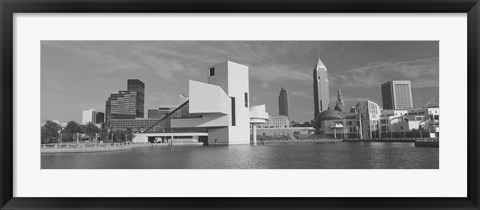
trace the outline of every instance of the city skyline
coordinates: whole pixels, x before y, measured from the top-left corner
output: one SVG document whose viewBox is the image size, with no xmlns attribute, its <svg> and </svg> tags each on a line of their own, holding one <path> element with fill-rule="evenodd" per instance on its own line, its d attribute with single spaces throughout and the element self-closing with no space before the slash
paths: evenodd
<svg viewBox="0 0 480 210">
<path fill-rule="evenodd" d="M 204 73 L 207 66 L 224 60 L 233 60 L 250 67 L 252 78 L 250 85 L 250 105 L 266 104 L 268 113 L 278 113 L 277 90 L 281 87 L 288 89 L 293 102 L 289 108 L 291 119 L 295 121 L 308 121 L 312 119 L 313 107 L 312 72 L 319 55 L 328 70 L 330 83 L 330 108 L 334 109 L 336 97 L 333 91 L 340 88 L 347 108 L 360 100 L 369 99 L 381 104 L 381 96 L 380 85 L 389 80 L 412 80 L 413 106 L 421 106 L 434 97 L 438 97 L 438 42 L 297 42 L 265 41 L 261 42 L 239 41 L 202 42 L 188 41 L 177 42 L 173 41 L 154 41 L 150 42 L 138 41 L 42 41 L 42 105 L 41 109 L 42 120 L 53 119 L 63 122 L 74 120 L 78 122 L 81 118 L 81 111 L 92 108 L 100 112 L 105 111 L 105 101 L 109 95 L 124 89 L 125 79 L 138 79 L 144 82 L 146 91 L 144 111 L 162 106 L 178 105 L 178 95 L 187 93 L 187 87 L 181 86 L 185 81 L 194 80 L 205 82 Z"/>
</svg>

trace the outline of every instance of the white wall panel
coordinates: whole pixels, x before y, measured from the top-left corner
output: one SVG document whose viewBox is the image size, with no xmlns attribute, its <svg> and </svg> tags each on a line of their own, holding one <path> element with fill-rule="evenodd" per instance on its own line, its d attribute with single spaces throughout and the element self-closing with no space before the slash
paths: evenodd
<svg viewBox="0 0 480 210">
<path fill-rule="evenodd" d="M 191 80 L 189 82 L 189 113 L 219 113 L 228 114 L 230 105 L 229 98 L 225 92 L 218 86 Z"/>
<path fill-rule="evenodd" d="M 213 127 L 228 126 L 229 122 L 229 118 L 228 115 L 224 114 L 219 114 L 213 113 L 211 114 L 204 114 L 203 113 L 202 118 L 192 118 L 176 119 L 172 119 L 171 122 L 171 126 L 172 128 L 193 127 Z"/>
</svg>

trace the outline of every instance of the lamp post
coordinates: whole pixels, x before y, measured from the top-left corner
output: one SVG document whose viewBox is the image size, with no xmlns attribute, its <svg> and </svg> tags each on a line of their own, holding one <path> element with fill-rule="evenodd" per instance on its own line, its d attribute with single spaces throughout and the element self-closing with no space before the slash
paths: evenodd
<svg viewBox="0 0 480 210">
<path fill-rule="evenodd" d="M 59 139 L 59 143 L 62 143 L 62 132 L 61 134 L 62 130 L 61 127 L 59 131 L 58 131 L 60 138 Z"/>
</svg>

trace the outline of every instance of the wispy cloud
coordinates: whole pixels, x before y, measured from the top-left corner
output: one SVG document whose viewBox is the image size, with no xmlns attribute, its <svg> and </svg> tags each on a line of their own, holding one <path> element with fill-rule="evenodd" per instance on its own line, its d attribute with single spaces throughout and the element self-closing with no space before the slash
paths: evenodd
<svg viewBox="0 0 480 210">
<path fill-rule="evenodd" d="M 412 80 L 412 86 L 416 88 L 429 87 L 435 87 L 439 85 L 439 62 L 438 58 L 429 58 L 427 59 L 423 59 L 400 62 L 382 62 L 372 63 L 362 67 L 351 69 L 335 74 L 330 74 L 330 80 L 333 84 L 344 87 L 354 87 L 359 88 L 374 87 L 378 87 L 383 83 L 390 80 Z"/>
<path fill-rule="evenodd" d="M 259 80 L 261 83 L 263 88 L 268 88 L 270 84 L 275 81 L 283 81 L 308 82 L 312 80 L 311 75 L 307 74 L 308 73 L 298 71 L 289 66 L 281 64 L 277 64 L 275 65 L 264 66 L 256 67 L 252 68 L 250 72 L 253 78 Z"/>
<path fill-rule="evenodd" d="M 305 91 L 291 91 L 291 95 L 299 97 L 308 98 L 310 99 L 313 98 L 313 94 L 311 92 Z"/>
<path fill-rule="evenodd" d="M 175 106 L 179 104 L 181 98 L 172 96 L 163 92 L 155 92 L 151 94 L 150 94 L 147 100 L 146 101 L 146 107 L 150 107 L 169 106 Z"/>
</svg>

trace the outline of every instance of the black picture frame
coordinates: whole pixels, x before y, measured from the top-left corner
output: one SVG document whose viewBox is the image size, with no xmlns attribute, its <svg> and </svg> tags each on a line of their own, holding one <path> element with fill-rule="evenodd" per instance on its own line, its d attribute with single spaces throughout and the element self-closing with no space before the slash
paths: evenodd
<svg viewBox="0 0 480 210">
<path fill-rule="evenodd" d="M 0 153 L 1 157 L 0 174 L 0 203 L 1 209 L 65 209 L 69 208 L 90 209 L 217 209 L 270 209 L 274 208 L 289 209 L 404 209 L 479 209 L 479 154 L 478 98 L 479 90 L 479 14 L 480 8 L 478 0 L 338 0 L 258 0 L 254 1 L 242 0 L 225 1 L 219 0 L 159 0 L 153 1 L 143 0 L 139 1 L 131 0 L 87 0 L 83 1 L 73 0 L 0 0 L 1 16 L 1 42 L 2 56 L 0 56 L 1 69 L 1 111 L 0 115 L 1 121 L 0 129 L 1 135 Z M 274 13 L 286 12 L 291 13 L 354 13 L 467 13 L 468 23 L 468 162 L 468 196 L 464 198 L 321 198 L 37 198 L 13 197 L 13 145 L 13 81 L 13 14 L 18 13 L 155 13 L 201 13 L 205 12 L 220 13 L 255 13 L 259 12 Z"/>
</svg>

